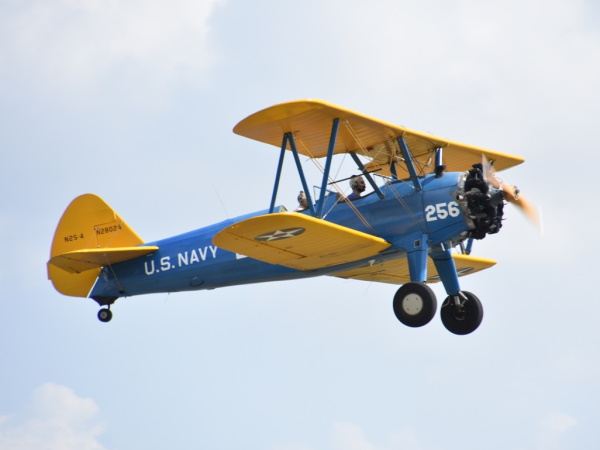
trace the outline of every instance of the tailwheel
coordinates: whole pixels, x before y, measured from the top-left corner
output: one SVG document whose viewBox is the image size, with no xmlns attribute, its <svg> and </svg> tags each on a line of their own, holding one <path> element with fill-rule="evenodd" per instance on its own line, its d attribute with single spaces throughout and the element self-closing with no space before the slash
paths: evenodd
<svg viewBox="0 0 600 450">
<path fill-rule="evenodd" d="M 112 313 L 110 309 L 108 308 L 103 308 L 98 311 L 98 318 L 100 321 L 105 323 L 110 321 L 112 318 Z"/>
<path fill-rule="evenodd" d="M 483 308 L 479 299 L 472 293 L 466 291 L 462 291 L 456 296 L 448 296 L 442 305 L 440 315 L 444 326 L 451 332 L 458 335 L 466 335 L 476 330 L 482 322 L 483 316 Z"/>
<path fill-rule="evenodd" d="M 431 288 L 426 284 L 418 282 L 409 282 L 400 287 L 394 297 L 393 304 L 394 312 L 399 321 L 405 325 L 412 327 L 420 327 L 429 323 L 434 316 L 437 308 L 437 303 L 435 295 Z"/>
</svg>

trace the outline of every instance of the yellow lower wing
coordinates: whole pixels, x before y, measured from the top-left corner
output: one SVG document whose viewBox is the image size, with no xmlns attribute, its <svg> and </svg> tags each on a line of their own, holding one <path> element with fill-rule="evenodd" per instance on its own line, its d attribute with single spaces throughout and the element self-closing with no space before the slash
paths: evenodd
<svg viewBox="0 0 600 450">
<path fill-rule="evenodd" d="M 221 231 L 214 236 L 213 243 L 220 248 L 272 264 L 276 264 L 304 271 L 337 265 L 358 260 L 372 256 L 388 248 L 391 244 L 381 238 L 298 213 L 290 212 L 283 212 L 254 217 L 237 223 Z"/>
<path fill-rule="evenodd" d="M 409 271 L 407 258 L 402 259 L 394 260 L 383 263 L 366 266 L 351 270 L 332 274 L 337 277 L 367 281 L 381 282 L 395 284 L 403 284 L 411 281 Z M 458 275 L 462 276 L 474 273 L 489 268 L 496 264 L 494 260 L 462 254 L 452 254 L 457 269 Z M 427 282 L 431 283 L 440 281 L 439 277 L 434 264 L 430 257 L 428 263 L 428 277 Z"/>
<path fill-rule="evenodd" d="M 140 246 L 138 247 L 129 247 L 107 248 L 89 249 L 77 250 L 54 256 L 48 263 L 60 268 L 70 273 L 80 273 L 92 269 L 96 269 L 108 265 L 114 264 L 155 252 L 160 248 L 156 246 Z"/>
</svg>

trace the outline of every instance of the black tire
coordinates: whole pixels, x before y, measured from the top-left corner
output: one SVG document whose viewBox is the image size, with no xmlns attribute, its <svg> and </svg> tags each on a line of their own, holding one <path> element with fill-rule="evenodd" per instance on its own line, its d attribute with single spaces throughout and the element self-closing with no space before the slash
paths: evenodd
<svg viewBox="0 0 600 450">
<path fill-rule="evenodd" d="M 442 305 L 440 313 L 442 322 L 446 329 L 452 333 L 459 335 L 464 335 L 469 334 L 476 330 L 482 322 L 483 316 L 483 308 L 479 299 L 473 294 L 466 291 L 462 291 L 466 299 L 461 307 L 456 306 L 452 297 L 447 297 Z"/>
<path fill-rule="evenodd" d="M 434 293 L 428 285 L 418 282 L 409 282 L 400 287 L 394 297 L 393 304 L 394 313 L 400 322 L 410 327 L 420 327 L 425 325 L 431 321 L 435 314 L 437 307 L 437 301 Z"/>
<path fill-rule="evenodd" d="M 100 321 L 105 323 L 110 321 L 112 318 L 112 313 L 110 309 L 106 308 L 103 308 L 98 311 L 98 318 Z"/>
</svg>

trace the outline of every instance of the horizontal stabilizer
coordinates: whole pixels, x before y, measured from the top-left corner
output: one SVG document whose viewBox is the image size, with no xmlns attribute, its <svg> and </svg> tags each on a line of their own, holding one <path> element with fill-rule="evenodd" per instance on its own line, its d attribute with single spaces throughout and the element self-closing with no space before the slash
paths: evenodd
<svg viewBox="0 0 600 450">
<path fill-rule="evenodd" d="M 156 246 L 140 246 L 138 247 L 128 247 L 106 248 L 89 249 L 77 250 L 55 256 L 50 259 L 49 263 L 71 273 L 80 273 L 84 271 L 118 263 L 155 252 L 160 248 Z"/>
<path fill-rule="evenodd" d="M 276 264 L 304 271 L 337 265 L 358 260 L 372 256 L 388 248 L 391 244 L 381 238 L 322 220 L 294 212 L 283 212 L 254 217 L 237 223 L 221 231 L 214 236 L 213 243 L 220 248 L 272 264 Z"/>
<path fill-rule="evenodd" d="M 411 281 L 409 271 L 408 260 L 405 258 L 389 261 L 382 263 L 370 265 L 347 271 L 334 273 L 332 276 L 343 278 L 360 280 L 365 281 L 380 282 L 400 285 Z M 456 267 L 459 276 L 468 275 L 489 268 L 496 264 L 495 260 L 457 253 L 452 254 Z M 440 281 L 440 279 L 432 259 L 428 257 L 428 275 L 427 282 L 432 283 Z"/>
</svg>

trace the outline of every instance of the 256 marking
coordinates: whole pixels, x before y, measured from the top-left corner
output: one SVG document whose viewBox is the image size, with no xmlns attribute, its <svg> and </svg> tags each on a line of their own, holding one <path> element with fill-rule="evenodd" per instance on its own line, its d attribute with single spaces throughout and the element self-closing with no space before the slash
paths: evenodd
<svg viewBox="0 0 600 450">
<path fill-rule="evenodd" d="M 425 215 L 426 221 L 431 222 L 429 221 L 443 220 L 449 217 L 455 217 L 459 216 L 460 212 L 460 208 L 459 204 L 455 201 L 444 203 L 438 203 L 434 205 L 429 205 L 425 207 Z"/>
</svg>

